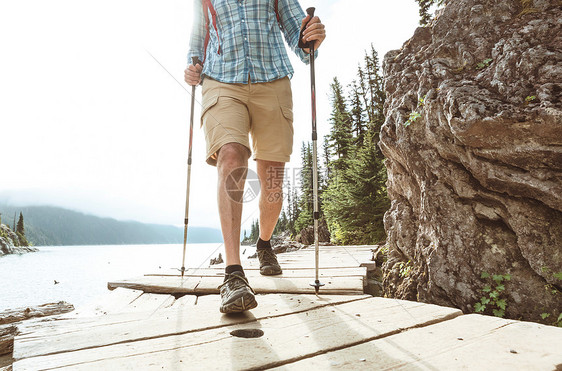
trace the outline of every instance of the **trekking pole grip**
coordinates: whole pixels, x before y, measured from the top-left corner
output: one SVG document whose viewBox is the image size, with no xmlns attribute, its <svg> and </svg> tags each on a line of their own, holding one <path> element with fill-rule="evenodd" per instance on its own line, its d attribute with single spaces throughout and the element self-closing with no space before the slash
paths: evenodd
<svg viewBox="0 0 562 371">
<path fill-rule="evenodd" d="M 192 57 L 192 61 L 194 66 L 196 66 L 198 64 L 202 65 L 201 61 L 200 61 L 199 57 L 195 56 L 196 57 Z"/>
<path fill-rule="evenodd" d="M 315 7 L 310 7 L 306 9 L 307 14 L 311 17 L 309 21 L 310 22 L 314 16 L 315 11 Z M 314 41 L 309 41 L 308 44 L 311 54 L 315 53 L 314 52 Z"/>
</svg>

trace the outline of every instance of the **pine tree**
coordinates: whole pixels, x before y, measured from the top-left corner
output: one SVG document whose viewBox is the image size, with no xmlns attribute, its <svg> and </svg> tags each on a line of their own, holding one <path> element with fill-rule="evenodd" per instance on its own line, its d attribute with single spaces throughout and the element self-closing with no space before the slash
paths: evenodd
<svg viewBox="0 0 562 371">
<path fill-rule="evenodd" d="M 440 6 L 444 4 L 446 0 L 416 0 L 419 6 L 419 10 L 420 20 L 419 22 L 421 26 L 426 25 L 430 22 L 432 17 L 430 13 L 430 10 L 431 6 L 435 4 L 435 5 Z"/>
<path fill-rule="evenodd" d="M 355 146 L 362 146 L 367 123 L 365 117 L 365 111 L 363 102 L 361 98 L 364 92 L 355 79 L 350 86 L 351 91 L 349 98 L 351 107 L 350 114 L 352 119 L 354 136 L 355 138 Z"/>
<path fill-rule="evenodd" d="M 276 225 L 273 232 L 274 236 L 285 232 L 288 231 L 288 219 L 285 210 L 281 210 L 280 216 Z"/>
<path fill-rule="evenodd" d="M 255 243 L 257 240 L 259 236 L 259 222 L 256 218 L 252 223 L 250 227 L 250 233 L 247 237 L 246 234 L 246 230 L 244 233 L 244 242 Z"/>
<path fill-rule="evenodd" d="M 299 202 L 298 192 L 296 187 L 293 187 L 291 195 L 291 201 L 289 205 L 291 212 L 290 222 L 289 226 L 291 233 L 292 236 L 295 236 L 297 234 L 296 225 L 296 221 L 300 215 Z"/>
<path fill-rule="evenodd" d="M 330 174 L 324 197 L 324 209 L 328 226 L 333 239 L 341 243 L 376 243 L 384 238 L 383 216 L 389 206 L 386 190 L 386 170 L 384 166 L 384 158 L 378 146 L 381 127 L 384 122 L 383 110 L 385 97 L 377 52 L 371 44 L 370 54 L 365 54 L 364 67 L 358 66 L 358 79 L 350 84 L 349 105 L 350 109 L 347 113 L 347 103 L 342 101 L 343 93 L 336 78 L 332 85 L 333 97 L 332 101 L 333 111 L 331 120 L 332 126 L 329 138 L 330 148 L 334 154 L 329 162 Z M 346 118 L 350 120 L 349 125 Z"/>
<path fill-rule="evenodd" d="M 313 201 L 312 178 L 312 148 L 310 143 L 306 143 L 302 142 L 301 155 L 302 167 L 300 173 L 300 187 L 301 191 L 298 203 L 299 214 L 295 222 L 295 229 L 297 233 L 308 226 L 313 224 Z"/>
<path fill-rule="evenodd" d="M 290 183 L 287 183 L 287 192 L 286 190 L 287 200 L 286 205 L 283 211 L 286 217 L 286 229 L 293 238 L 296 234 L 295 223 L 299 215 L 298 199 L 299 200 L 296 187 L 291 187 Z"/>
<path fill-rule="evenodd" d="M 336 158 L 333 161 L 331 165 L 335 171 L 344 169 L 346 166 L 346 162 L 351 152 L 353 139 L 352 134 L 352 122 L 351 117 L 348 111 L 344 97 L 343 88 L 336 77 L 331 85 L 332 93 L 332 102 L 333 108 L 330 120 L 332 127 L 328 138 L 329 148 L 333 153 Z"/>
<path fill-rule="evenodd" d="M 20 212 L 20 215 L 17 223 L 16 232 L 22 235 L 25 235 L 24 221 L 22 212 Z"/>
<path fill-rule="evenodd" d="M 20 215 L 17 224 L 16 230 L 16 234 L 18 237 L 20 241 L 20 246 L 28 246 L 28 242 L 26 238 L 25 233 L 24 220 L 22 212 L 20 212 Z"/>
</svg>

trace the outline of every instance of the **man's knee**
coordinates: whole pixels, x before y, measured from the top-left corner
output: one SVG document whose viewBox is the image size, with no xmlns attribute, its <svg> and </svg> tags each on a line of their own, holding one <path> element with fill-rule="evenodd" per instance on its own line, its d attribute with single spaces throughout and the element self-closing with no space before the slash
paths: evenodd
<svg viewBox="0 0 562 371">
<path fill-rule="evenodd" d="M 218 152 L 217 161 L 217 167 L 221 170 L 231 170 L 240 167 L 246 167 L 249 155 L 248 150 L 245 146 L 238 143 L 227 143 L 220 148 Z"/>
</svg>

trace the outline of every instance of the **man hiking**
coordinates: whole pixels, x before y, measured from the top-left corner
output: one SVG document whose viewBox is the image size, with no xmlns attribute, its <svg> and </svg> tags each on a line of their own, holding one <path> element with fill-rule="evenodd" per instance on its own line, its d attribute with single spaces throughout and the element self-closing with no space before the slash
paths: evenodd
<svg viewBox="0 0 562 371">
<path fill-rule="evenodd" d="M 308 42 L 313 42 L 316 51 L 325 38 L 325 28 L 318 17 L 306 16 L 297 0 L 194 0 L 194 22 L 190 42 L 188 61 L 195 57 L 202 59 L 202 64 L 190 64 L 185 71 L 185 81 L 192 86 L 202 83 L 202 106 L 201 119 L 206 141 L 206 162 L 218 168 L 218 205 L 226 258 L 225 279 L 220 288 L 222 313 L 240 312 L 257 307 L 254 293 L 245 277 L 240 258 L 240 234 L 244 183 L 246 178 L 248 159 L 252 153 L 257 163 L 257 171 L 260 182 L 258 255 L 261 275 L 275 275 L 283 273 L 269 242 L 282 208 L 282 188 L 285 162 L 289 162 L 292 151 L 293 130 L 292 92 L 290 82 L 293 72 L 282 38 L 282 33 L 288 45 L 305 63 L 309 62 Z M 247 134 L 251 134 L 251 146 Z"/>
</svg>

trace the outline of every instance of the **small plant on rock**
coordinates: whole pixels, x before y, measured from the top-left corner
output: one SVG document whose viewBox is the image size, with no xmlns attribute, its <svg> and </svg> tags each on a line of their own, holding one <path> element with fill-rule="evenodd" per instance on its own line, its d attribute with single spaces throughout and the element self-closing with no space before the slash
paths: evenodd
<svg viewBox="0 0 562 371">
<path fill-rule="evenodd" d="M 506 299 L 502 297 L 502 293 L 504 293 L 505 289 L 504 281 L 509 281 L 512 276 L 508 274 L 504 275 L 490 274 L 486 272 L 482 272 L 480 278 L 486 281 L 487 283 L 482 290 L 484 296 L 476 303 L 474 308 L 476 313 L 485 313 L 487 309 L 495 316 L 504 318 L 507 305 Z"/>
<path fill-rule="evenodd" d="M 556 311 L 556 309 L 553 313 L 545 312 L 541 313 L 540 318 L 545 321 L 550 318 L 554 320 L 550 323 L 554 326 L 562 327 L 562 312 Z M 562 271 L 554 273 L 551 272 L 550 268 L 546 267 L 541 267 L 541 271 L 544 273 L 551 273 L 556 280 L 562 281 Z M 556 295 L 560 295 L 560 291 L 552 284 L 545 284 L 545 290 L 554 296 Z"/>
<path fill-rule="evenodd" d="M 419 118 L 421 117 L 421 114 L 417 112 L 414 111 L 410 113 L 409 118 L 404 124 L 405 128 L 406 127 L 413 123 Z"/>
<path fill-rule="evenodd" d="M 476 65 L 475 69 L 480 70 L 478 69 L 482 69 L 488 67 L 493 60 L 494 59 L 488 58 L 486 59 L 485 59 L 481 62 Z"/>
<path fill-rule="evenodd" d="M 410 274 L 412 270 L 411 260 L 406 261 L 408 262 L 401 262 L 398 264 L 399 272 L 400 276 L 404 278 L 408 277 Z"/>
<path fill-rule="evenodd" d="M 557 318 L 553 323 L 553 325 L 558 327 L 562 327 L 562 313 L 560 313 Z M 545 320 L 551 316 L 551 314 L 546 312 L 541 314 L 541 318 L 544 320 Z"/>
</svg>

